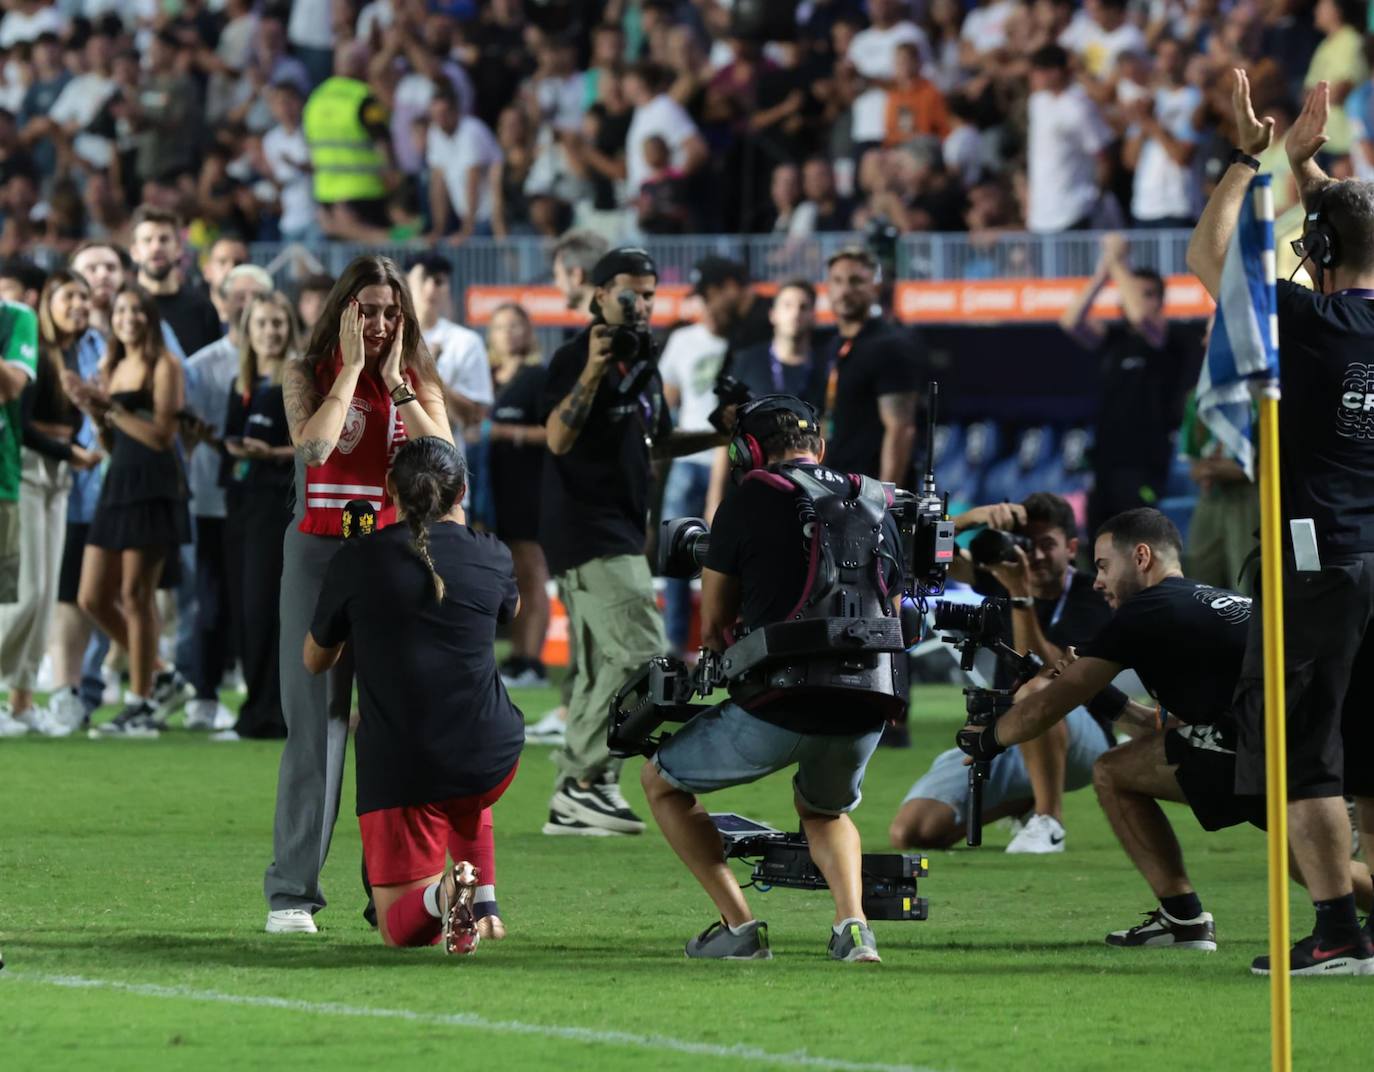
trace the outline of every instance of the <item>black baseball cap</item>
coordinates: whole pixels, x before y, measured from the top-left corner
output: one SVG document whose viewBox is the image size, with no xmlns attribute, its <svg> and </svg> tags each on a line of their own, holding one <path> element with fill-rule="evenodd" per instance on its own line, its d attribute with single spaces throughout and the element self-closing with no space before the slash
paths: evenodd
<svg viewBox="0 0 1374 1072">
<path fill-rule="evenodd" d="M 608 252 L 597 261 L 591 272 L 590 281 L 595 288 L 604 286 L 620 274 L 637 275 L 652 275 L 657 279 L 659 274 L 655 263 L 647 251 L 640 247 L 619 247 Z"/>
<path fill-rule="evenodd" d="M 420 267 L 426 277 L 432 278 L 436 277 L 451 278 L 453 274 L 453 266 L 451 261 L 442 255 L 435 253 L 426 253 L 412 258 L 407 265 L 407 272 Z"/>
<path fill-rule="evenodd" d="M 719 256 L 708 256 L 698 261 L 692 270 L 690 278 L 693 286 L 693 293 L 699 296 L 704 295 L 707 288 L 731 281 L 744 285 L 749 283 L 749 271 L 743 264 L 728 258 Z"/>
</svg>

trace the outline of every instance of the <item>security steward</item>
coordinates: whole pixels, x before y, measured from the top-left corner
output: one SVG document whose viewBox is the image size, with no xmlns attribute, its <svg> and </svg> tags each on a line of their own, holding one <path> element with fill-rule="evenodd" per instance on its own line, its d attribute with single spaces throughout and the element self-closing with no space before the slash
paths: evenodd
<svg viewBox="0 0 1374 1072">
<path fill-rule="evenodd" d="M 1306 213 L 1303 237 L 1293 244 L 1314 283 L 1314 291 L 1281 279 L 1277 288 L 1281 391 L 1279 434 L 1284 543 L 1283 580 L 1286 691 L 1288 819 L 1292 857 L 1307 882 L 1315 907 L 1314 931 L 1290 950 L 1291 974 L 1374 974 L 1374 924 L 1359 925 L 1350 873 L 1351 835 L 1343 796 L 1353 796 L 1366 856 L 1374 851 L 1374 646 L 1374 391 L 1374 183 L 1330 180 L 1313 159 L 1325 144 L 1331 89 L 1319 81 L 1286 136 L 1285 147 Z M 1235 71 L 1233 106 L 1239 146 L 1199 221 L 1188 250 L 1188 263 L 1214 298 L 1221 294 L 1223 263 L 1260 154 L 1272 140 L 1273 120 L 1255 117 L 1244 71 Z M 1237 700 L 1238 738 L 1237 791 L 1262 795 L 1265 791 L 1262 618 L 1258 612 L 1252 618 Z M 1259 957 L 1251 970 L 1266 975 L 1270 958 Z"/>
<path fill-rule="evenodd" d="M 1118 839 L 1159 900 L 1142 924 L 1106 935 L 1106 943 L 1121 948 L 1171 947 L 1208 952 L 1216 950 L 1215 925 L 1189 879 L 1175 835 L 1158 801 L 1188 803 L 1204 830 L 1217 830 L 1247 822 L 1262 827 L 1265 819 L 1264 799 L 1234 793 L 1236 730 L 1231 700 L 1241 669 L 1251 617 L 1249 598 L 1185 578 L 1180 567 L 1182 537 L 1166 515 L 1146 507 L 1117 514 L 1098 531 L 1094 552 L 1096 586 L 1116 613 L 1103 629 L 1056 670 L 1045 671 L 1050 683 L 1015 705 L 991 726 L 967 726 L 958 734 L 959 747 L 976 759 L 992 759 L 1013 745 L 1039 735 L 1104 688 L 1124 669 L 1134 669 L 1159 708 L 1126 701 L 1117 717 L 1130 725 L 1165 728 L 1104 753 L 1094 765 L 1093 780 L 1100 802 Z M 1370 894 L 1368 872 L 1356 864 L 1365 897 Z"/>
<path fill-rule="evenodd" d="M 310 95 L 303 110 L 302 125 L 309 153 L 315 199 L 324 215 L 324 229 L 329 236 L 344 239 L 360 237 L 359 229 L 390 227 L 385 205 L 389 192 L 387 178 L 392 166 L 388 112 L 367 82 L 367 50 L 349 49 L 342 54 L 338 73 L 324 81 Z"/>
<path fill-rule="evenodd" d="M 794 801 L 814 861 L 827 881 L 837 908 L 828 947 L 831 959 L 851 962 L 880 960 L 862 908 L 860 837 L 848 813 L 859 804 L 864 773 L 884 726 L 901 705 L 894 655 L 876 655 L 863 687 L 840 688 L 837 679 L 825 677 L 825 659 L 804 663 L 805 686 L 780 689 L 774 676 L 733 682 L 730 700 L 699 714 L 660 748 L 642 771 L 642 784 L 661 831 L 716 905 L 722 918 L 686 944 L 689 958 L 770 959 L 766 922 L 756 920 L 723 856 L 720 836 L 696 795 L 755 781 L 795 764 Z M 812 407 L 790 396 L 771 395 L 741 408 L 729 452 L 740 487 L 718 509 L 702 579 L 702 654 L 725 651 L 728 634 L 776 623 L 811 617 L 833 617 L 841 605 L 870 618 L 897 614 L 902 572 L 898 534 L 880 484 L 822 467 L 824 448 Z M 847 570 L 829 570 L 831 539 L 845 541 Z M 825 520 L 867 510 L 857 535 L 838 520 L 833 527 Z"/>
<path fill-rule="evenodd" d="M 552 355 L 540 404 L 550 453 L 543 470 L 539 540 L 566 605 L 577 657 L 576 683 L 569 707 L 565 745 L 555 756 L 559 776 L 544 834 L 594 836 L 643 833 L 644 823 L 629 808 L 618 788 L 620 761 L 610 756 L 606 738 L 610 703 L 623 682 L 648 659 L 666 652 L 667 643 L 645 554 L 652 460 L 682 456 L 727 443 L 718 433 L 673 431 L 649 329 L 658 271 L 644 249 L 624 248 L 609 251 L 591 270 L 593 322 Z"/>
</svg>

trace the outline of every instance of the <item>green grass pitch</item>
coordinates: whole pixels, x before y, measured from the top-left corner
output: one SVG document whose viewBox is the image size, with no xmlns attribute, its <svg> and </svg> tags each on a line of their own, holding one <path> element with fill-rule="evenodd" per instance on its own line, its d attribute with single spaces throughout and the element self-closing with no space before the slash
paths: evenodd
<svg viewBox="0 0 1374 1072">
<path fill-rule="evenodd" d="M 511 935 L 465 959 L 446 958 L 436 949 L 387 951 L 360 917 L 359 846 L 350 781 L 323 883 L 330 900 L 316 936 L 266 936 L 260 878 L 268 857 L 279 744 L 222 744 L 176 729 L 156 741 L 0 741 L 0 876 L 0 1067 L 7 1070 L 318 1069 L 731 1069 L 1128 1070 L 1258 1069 L 1268 1062 L 1269 985 L 1247 971 L 1266 936 L 1263 837 L 1250 828 L 1204 836 L 1183 809 L 1172 810 L 1196 884 L 1219 924 L 1217 954 L 1108 950 L 1102 935 L 1135 922 L 1153 899 L 1116 845 L 1089 789 L 1067 798 L 1068 852 L 1048 858 L 1006 856 L 1006 832 L 991 827 L 983 849 L 930 853 L 929 922 L 876 924 L 883 965 L 839 965 L 824 957 L 831 906 L 825 893 L 750 892 L 756 914 L 769 921 L 775 961 L 741 964 L 688 962 L 682 943 L 714 918 L 710 905 L 653 828 L 637 839 L 549 839 L 539 834 L 554 773 L 545 748 L 529 748 L 513 788 L 496 808 L 500 900 Z M 1367 1067 L 1371 979 L 1295 980 L 1295 1061 L 1298 1068 Z M 885 850 L 888 819 L 912 781 L 960 722 L 957 690 L 923 686 L 916 695 L 915 748 L 875 756 L 856 818 L 868 850 Z M 781 826 L 791 819 L 789 781 L 782 776 L 711 798 L 713 810 L 735 810 Z M 515 698 L 533 719 L 554 703 L 552 692 L 523 692 Z M 1311 909 L 1294 887 L 1294 935 L 1307 933 Z M 627 798 L 644 812 L 633 761 L 623 778 Z"/>
</svg>

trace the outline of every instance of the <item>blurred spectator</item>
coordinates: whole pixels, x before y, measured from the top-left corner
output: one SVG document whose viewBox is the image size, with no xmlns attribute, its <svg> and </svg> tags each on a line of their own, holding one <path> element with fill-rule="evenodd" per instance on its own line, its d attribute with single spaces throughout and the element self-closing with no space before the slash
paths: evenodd
<svg viewBox="0 0 1374 1072">
<path fill-rule="evenodd" d="M 647 172 L 640 186 L 637 217 L 639 229 L 647 234 L 677 234 L 686 231 L 691 212 L 689 204 L 686 180 L 682 173 L 671 165 L 671 153 L 665 140 L 657 135 L 652 135 L 642 143 Z"/>
<path fill-rule="evenodd" d="M 1194 117 L 1201 103 L 1201 92 L 1183 81 L 1185 57 L 1179 43 L 1167 38 L 1156 46 L 1154 83 L 1150 92 L 1126 109 L 1133 120 L 1123 151 L 1124 164 L 1134 172 L 1131 217 L 1137 225 L 1151 227 L 1191 227 L 1201 206 L 1193 162 L 1200 135 L 1194 126 Z"/>
<path fill-rule="evenodd" d="M 32 145 L 32 154 L 40 176 L 49 177 L 56 171 L 57 159 L 55 142 L 44 136 L 48 133 L 48 124 L 44 122 L 58 97 L 72 77 L 64 65 L 59 39 L 55 33 L 48 31 L 40 35 L 34 42 L 31 52 L 34 71 L 17 117 L 22 139 Z"/>
<path fill-rule="evenodd" d="M 904 43 L 898 46 L 895 53 L 893 84 L 887 95 L 884 144 L 888 147 L 902 145 L 917 137 L 928 136 L 942 139 L 949 133 L 950 125 L 943 94 L 929 79 L 922 77 L 920 51 L 916 44 Z"/>
<path fill-rule="evenodd" d="M 944 95 L 957 88 L 964 76 L 962 30 L 965 14 L 961 0 L 931 0 L 924 26 L 930 45 L 931 60 L 927 69 L 922 72 Z"/>
<path fill-rule="evenodd" d="M 1146 52 L 1148 47 L 1145 37 L 1139 27 L 1127 17 L 1127 0 L 1089 0 L 1078 13 L 1059 39 L 1059 43 L 1078 57 L 1087 73 L 1095 78 L 1105 78 L 1112 71 L 1121 55 L 1130 52 Z"/>
<path fill-rule="evenodd" d="M 296 302 L 296 311 L 301 323 L 303 335 L 307 336 L 313 329 L 323 308 L 327 296 L 334 286 L 335 281 L 333 277 L 327 274 L 316 274 L 305 278 L 300 285 Z"/>
<path fill-rule="evenodd" d="M 1358 27 L 1364 23 L 1367 4 L 1350 0 L 1318 0 L 1314 12 L 1315 25 L 1325 35 L 1313 55 L 1304 80 L 1304 89 L 1310 89 L 1320 81 L 1327 81 L 1331 87 L 1331 106 L 1326 128 L 1328 139 L 1323 151 L 1334 155 L 1345 155 L 1350 151 L 1352 140 L 1350 125 L 1343 105 L 1352 90 L 1370 75 L 1365 61 L 1362 35 Z"/>
<path fill-rule="evenodd" d="M 619 210 L 624 199 L 621 192 L 626 178 L 625 148 L 633 111 L 624 93 L 624 74 L 618 66 L 597 71 L 597 99 L 584 114 L 580 137 L 569 140 L 572 167 L 591 185 L 590 204 L 583 213 L 583 222 L 588 226 L 602 225 L 612 234 L 618 233 L 620 226 Z"/>
<path fill-rule="evenodd" d="M 773 212 L 772 231 L 786 234 L 790 240 L 809 237 L 814 231 L 814 212 L 802 212 L 802 197 L 801 170 L 796 164 L 787 163 L 776 166 L 773 170 L 770 181 L 770 196 Z"/>
<path fill-rule="evenodd" d="M 971 190 L 983 175 L 987 155 L 982 136 L 976 125 L 976 110 L 968 99 L 958 93 L 947 102 L 950 129 L 941 146 L 942 157 L 946 166 L 956 175 L 966 190 Z"/>
<path fill-rule="evenodd" d="M 152 295 L 160 317 L 173 331 L 184 354 L 192 354 L 220 338 L 223 334 L 219 315 L 207 297 L 185 281 L 181 263 L 183 249 L 176 216 L 164 210 L 143 205 L 134 216 L 131 255 L 138 270 L 137 283 Z"/>
<path fill-rule="evenodd" d="M 806 280 L 787 280 L 780 285 L 768 314 L 773 334 L 770 340 L 742 349 L 732 363 L 731 374 L 749 389 L 754 397 L 777 393 L 792 395 L 808 402 L 820 413 L 824 408 L 826 367 L 819 350 L 815 327 L 816 290 Z"/>
<path fill-rule="evenodd" d="M 869 0 L 870 26 L 854 35 L 848 45 L 847 58 L 868 86 L 853 104 L 852 133 L 856 159 L 867 147 L 882 144 L 886 134 L 887 100 L 886 91 L 896 77 L 896 55 L 899 44 L 912 44 L 918 49 L 921 62 L 928 65 L 933 55 L 926 34 L 913 22 L 902 17 L 906 11 L 904 0 Z"/>
<path fill-rule="evenodd" d="M 1106 164 L 1105 151 L 1113 139 L 1098 109 L 1081 87 L 1072 82 L 1067 52 L 1059 45 L 1046 45 L 1031 56 L 1028 138 L 1028 227 L 1034 232 L 1055 232 L 1093 227 L 1100 210 L 1102 197 L 1101 180 Z"/>
<path fill-rule="evenodd" d="M 299 89 L 292 82 L 282 82 L 273 87 L 270 94 L 270 104 L 276 124 L 264 134 L 260 142 L 264 174 L 277 192 L 278 230 L 281 238 L 289 242 L 313 240 L 324 236 L 317 219 L 317 210 L 310 174 L 309 148 L 301 125 L 304 101 Z"/>
<path fill-rule="evenodd" d="M 246 294 L 228 294 L 222 286 L 234 268 L 249 263 L 248 246 L 239 237 L 225 236 L 216 240 L 205 254 L 201 268 L 201 273 L 211 300 L 220 319 L 221 332 L 231 333 Z"/>
<path fill-rule="evenodd" d="M 175 64 L 179 45 L 176 38 L 166 31 L 153 34 L 148 44 L 145 67 L 135 98 L 123 100 L 123 113 L 137 134 L 136 173 L 141 180 L 155 179 L 190 168 L 196 159 L 195 126 L 191 120 L 200 116 L 202 107 L 199 92 L 193 80 L 177 69 Z"/>
<path fill-rule="evenodd" d="M 735 353 L 767 341 L 772 335 L 768 301 L 757 294 L 751 284 L 748 269 L 742 264 L 719 256 L 708 256 L 697 263 L 692 272 L 693 293 L 701 299 L 716 334 L 727 340 L 726 362 L 731 364 Z"/>
<path fill-rule="evenodd" d="M 708 159 L 707 147 L 696 125 L 680 104 L 663 92 L 664 76 L 662 69 L 650 61 L 630 68 L 625 79 L 626 96 L 634 108 L 626 139 L 626 196 L 634 202 L 649 172 L 643 146 L 650 137 L 657 135 L 669 147 L 671 164 L 687 177 L 704 167 Z"/>
<path fill-rule="evenodd" d="M 306 68 L 309 78 L 308 90 L 312 90 L 332 74 L 334 56 L 333 49 L 335 38 L 332 14 L 333 0 L 292 0 L 287 35 L 294 52 Z"/>
<path fill-rule="evenodd" d="M 625 57 L 625 39 L 623 29 L 617 24 L 604 22 L 597 25 L 592 32 L 590 61 L 588 67 L 582 74 L 582 105 L 584 112 L 601 99 L 601 80 L 607 72 L 618 72 Z"/>
<path fill-rule="evenodd" d="M 451 245 L 474 235 L 492 233 L 492 198 L 490 172 L 502 159 L 501 150 L 489 127 L 474 115 L 461 115 L 456 93 L 448 86 L 436 86 L 430 105 L 430 122 L 425 162 L 429 168 L 430 241 L 446 238 Z"/>
<path fill-rule="evenodd" d="M 552 272 L 554 285 L 563 294 L 568 308 L 588 316 L 594 288 L 591 283 L 591 271 L 609 248 L 609 242 L 602 236 L 593 232 L 575 231 L 565 234 L 555 246 L 552 255 Z"/>
<path fill-rule="evenodd" d="M 1252 581 L 1245 568 L 1256 549 L 1260 521 L 1258 488 L 1239 464 L 1230 457 L 1197 416 L 1195 395 L 1189 394 L 1178 439 L 1180 456 L 1188 460 L 1190 477 L 1198 486 L 1198 500 L 1189 523 L 1186 549 L 1187 575 L 1203 583 L 1249 593 Z"/>
<path fill-rule="evenodd" d="M 43 136 L 55 138 L 64 146 L 69 146 L 77 161 L 88 167 L 103 169 L 109 168 L 113 158 L 113 143 L 109 132 L 95 130 L 94 125 L 117 88 L 112 76 L 113 39 L 101 33 L 93 33 L 88 39 L 83 50 L 84 70 L 68 80 L 46 114 L 46 124 L 41 116 L 30 121 L 30 127 Z"/>
<path fill-rule="evenodd" d="M 802 171 L 802 186 L 805 199 L 799 210 L 812 216 L 811 230 L 815 232 L 847 231 L 851 229 L 853 204 L 838 194 L 833 169 L 829 161 L 822 157 L 813 157 L 804 163 Z"/>
<path fill-rule="evenodd" d="M 499 150 L 499 159 L 490 169 L 491 211 L 492 233 L 498 237 L 530 233 L 530 215 L 526 187 L 535 162 L 535 143 L 537 131 L 521 108 L 513 106 L 502 111 L 497 127 L 496 140 Z"/>
<path fill-rule="evenodd" d="M 48 0 L 17 0 L 7 6 L 7 11 L 0 23 L 0 49 L 11 49 L 15 44 L 35 42 L 42 34 L 60 35 L 66 29 L 66 21 L 56 4 Z"/>
<path fill-rule="evenodd" d="M 424 341 L 435 361 L 436 370 L 443 387 L 456 444 L 462 444 L 464 428 L 474 428 L 485 418 L 493 400 L 491 371 L 485 344 L 480 334 L 448 318 L 452 313 L 451 280 L 452 264 L 441 255 L 428 255 L 413 261 L 407 277 Z"/>
<path fill-rule="evenodd" d="M 327 236 L 344 239 L 356 237 L 368 227 L 388 228 L 391 222 L 386 208 L 388 190 L 386 176 L 391 164 L 390 133 L 386 111 L 365 80 L 367 55 L 356 46 L 341 48 L 337 73 L 319 85 L 307 99 L 302 120 L 314 179 L 314 197 L 322 212 L 322 226 Z"/>
</svg>

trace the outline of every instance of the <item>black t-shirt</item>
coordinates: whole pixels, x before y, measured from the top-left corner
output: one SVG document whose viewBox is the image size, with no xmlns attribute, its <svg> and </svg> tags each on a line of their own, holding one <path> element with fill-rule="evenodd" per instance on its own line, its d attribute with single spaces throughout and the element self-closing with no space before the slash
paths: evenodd
<svg viewBox="0 0 1374 1072">
<path fill-rule="evenodd" d="M 505 440 L 491 442 L 489 460 L 492 484 L 497 493 L 522 494 L 533 499 L 538 497 L 546 450 L 542 444 L 521 445 Z M 518 369 L 509 382 L 497 391 L 490 418 L 496 423 L 541 427 L 541 400 L 548 371 L 541 365 L 525 365 Z"/>
<path fill-rule="evenodd" d="M 1057 598 L 1036 598 L 1034 610 L 1042 633 L 1049 642 L 1059 648 L 1078 647 L 1092 640 L 1111 620 L 1112 612 L 1102 595 L 1094 589 L 1094 576 L 1079 570 L 1073 570 L 1066 590 Z M 1006 598 L 1008 593 L 1002 585 L 988 575 L 981 573 L 974 590 L 989 598 Z M 994 687 L 1007 689 L 1012 683 L 1012 669 L 999 660 Z M 1004 637 L 1012 637 L 1012 610 L 1007 607 Z"/>
<path fill-rule="evenodd" d="M 499 679 L 494 652 L 496 625 L 514 617 L 518 597 L 510 551 L 494 537 L 447 521 L 429 527 L 429 550 L 447 589 L 442 604 L 436 601 L 431 575 L 412 547 L 409 527 L 403 523 L 343 543 L 328 567 L 310 632 L 324 648 L 350 640 L 356 665 L 361 721 L 357 734 L 357 814 L 393 807 L 412 806 L 481 793 L 497 785 L 512 769 L 524 744 L 524 720 Z"/>
<path fill-rule="evenodd" d="M 186 356 L 190 357 L 204 347 L 222 338 L 224 333 L 218 314 L 210 300 L 199 291 L 184 284 L 179 290 L 171 294 L 156 295 L 154 299 L 162 319 L 171 326 Z"/>
<path fill-rule="evenodd" d="M 750 629 L 788 619 L 803 595 L 809 570 L 811 542 L 806 530 L 816 516 L 810 499 L 801 492 L 787 493 L 760 480 L 746 480 L 720 504 L 713 520 L 706 568 L 740 579 L 740 620 Z M 800 689 L 789 693 L 774 705 L 750 710 L 761 719 L 779 721 L 798 732 L 836 732 L 835 700 L 831 697 L 808 700 Z M 889 512 L 883 519 L 882 543 L 893 556 L 884 562 L 884 580 L 888 591 L 896 595 L 901 585 L 901 550 L 896 522 Z M 862 726 L 850 720 L 844 732 L 860 732 L 883 721 L 886 714 L 875 714 Z M 836 477 L 834 469 L 802 463 L 796 468 Z M 785 711 L 787 717 L 769 715 L 770 706 Z"/>
<path fill-rule="evenodd" d="M 1080 656 L 1107 660 L 1135 670 L 1149 692 L 1169 714 L 1188 724 L 1232 725 L 1231 701 L 1240 673 L 1249 625 L 1252 600 L 1229 590 L 1205 585 L 1189 579 L 1174 577 L 1144 590 L 1125 601 L 1109 622 L 1091 641 L 1077 649 Z"/>
<path fill-rule="evenodd" d="M 662 383 L 656 369 L 637 395 L 621 392 L 628 371 L 612 360 L 598 387 L 589 416 L 570 451 L 562 455 L 549 454 L 543 467 L 540 539 L 551 573 L 559 574 L 596 558 L 644 552 L 649 505 L 651 443 L 671 432 L 671 419 L 663 395 Z M 549 365 L 539 407 L 539 419 L 544 422 L 572 389 L 586 366 L 590 333 L 589 327 L 554 353 Z"/>
<path fill-rule="evenodd" d="M 799 398 L 809 403 L 820 413 L 824 407 L 827 374 L 828 370 L 819 347 L 813 346 L 805 363 L 798 365 L 788 365 L 774 359 L 770 341 L 740 351 L 734 360 L 732 375 L 749 389 L 754 397 L 770 394 L 782 393 Z"/>
<path fill-rule="evenodd" d="M 1185 330 L 1171 323 L 1162 346 L 1157 349 L 1126 323 L 1110 325 L 1098 351 L 1102 361 L 1103 392 L 1096 432 L 1094 459 L 1098 473 L 1121 467 L 1144 470 L 1152 480 L 1159 482 L 1158 492 L 1167 476 L 1172 452 L 1170 436 L 1181 424 L 1185 395 L 1196 378 L 1198 353 L 1191 347 Z"/>
<path fill-rule="evenodd" d="M 1282 280 L 1278 287 L 1278 316 L 1282 399 L 1280 405 L 1280 443 L 1284 518 L 1313 518 L 1321 550 L 1339 553 L 1374 551 L 1374 303 L 1362 293 L 1320 295 Z M 1290 535 L 1285 524 L 1284 538 L 1287 543 Z"/>
<path fill-rule="evenodd" d="M 836 391 L 830 416 L 834 424 L 827 444 L 827 464 L 841 471 L 879 477 L 884 427 L 878 410 L 878 399 L 885 395 L 918 392 L 921 378 L 921 364 L 914 337 L 900 326 L 875 318 L 868 321 L 853 339 L 833 338 L 827 347 L 826 366 L 837 369 Z"/>
<path fill-rule="evenodd" d="M 274 447 L 287 446 L 290 442 L 282 387 L 263 378 L 259 380 L 247 403 L 236 385 L 231 387 L 224 434 L 225 438 L 254 438 Z M 232 458 L 226 454 L 223 459 L 221 482 L 245 488 L 278 490 L 289 488 L 293 483 L 294 463 L 292 459 L 262 461 Z"/>
</svg>

